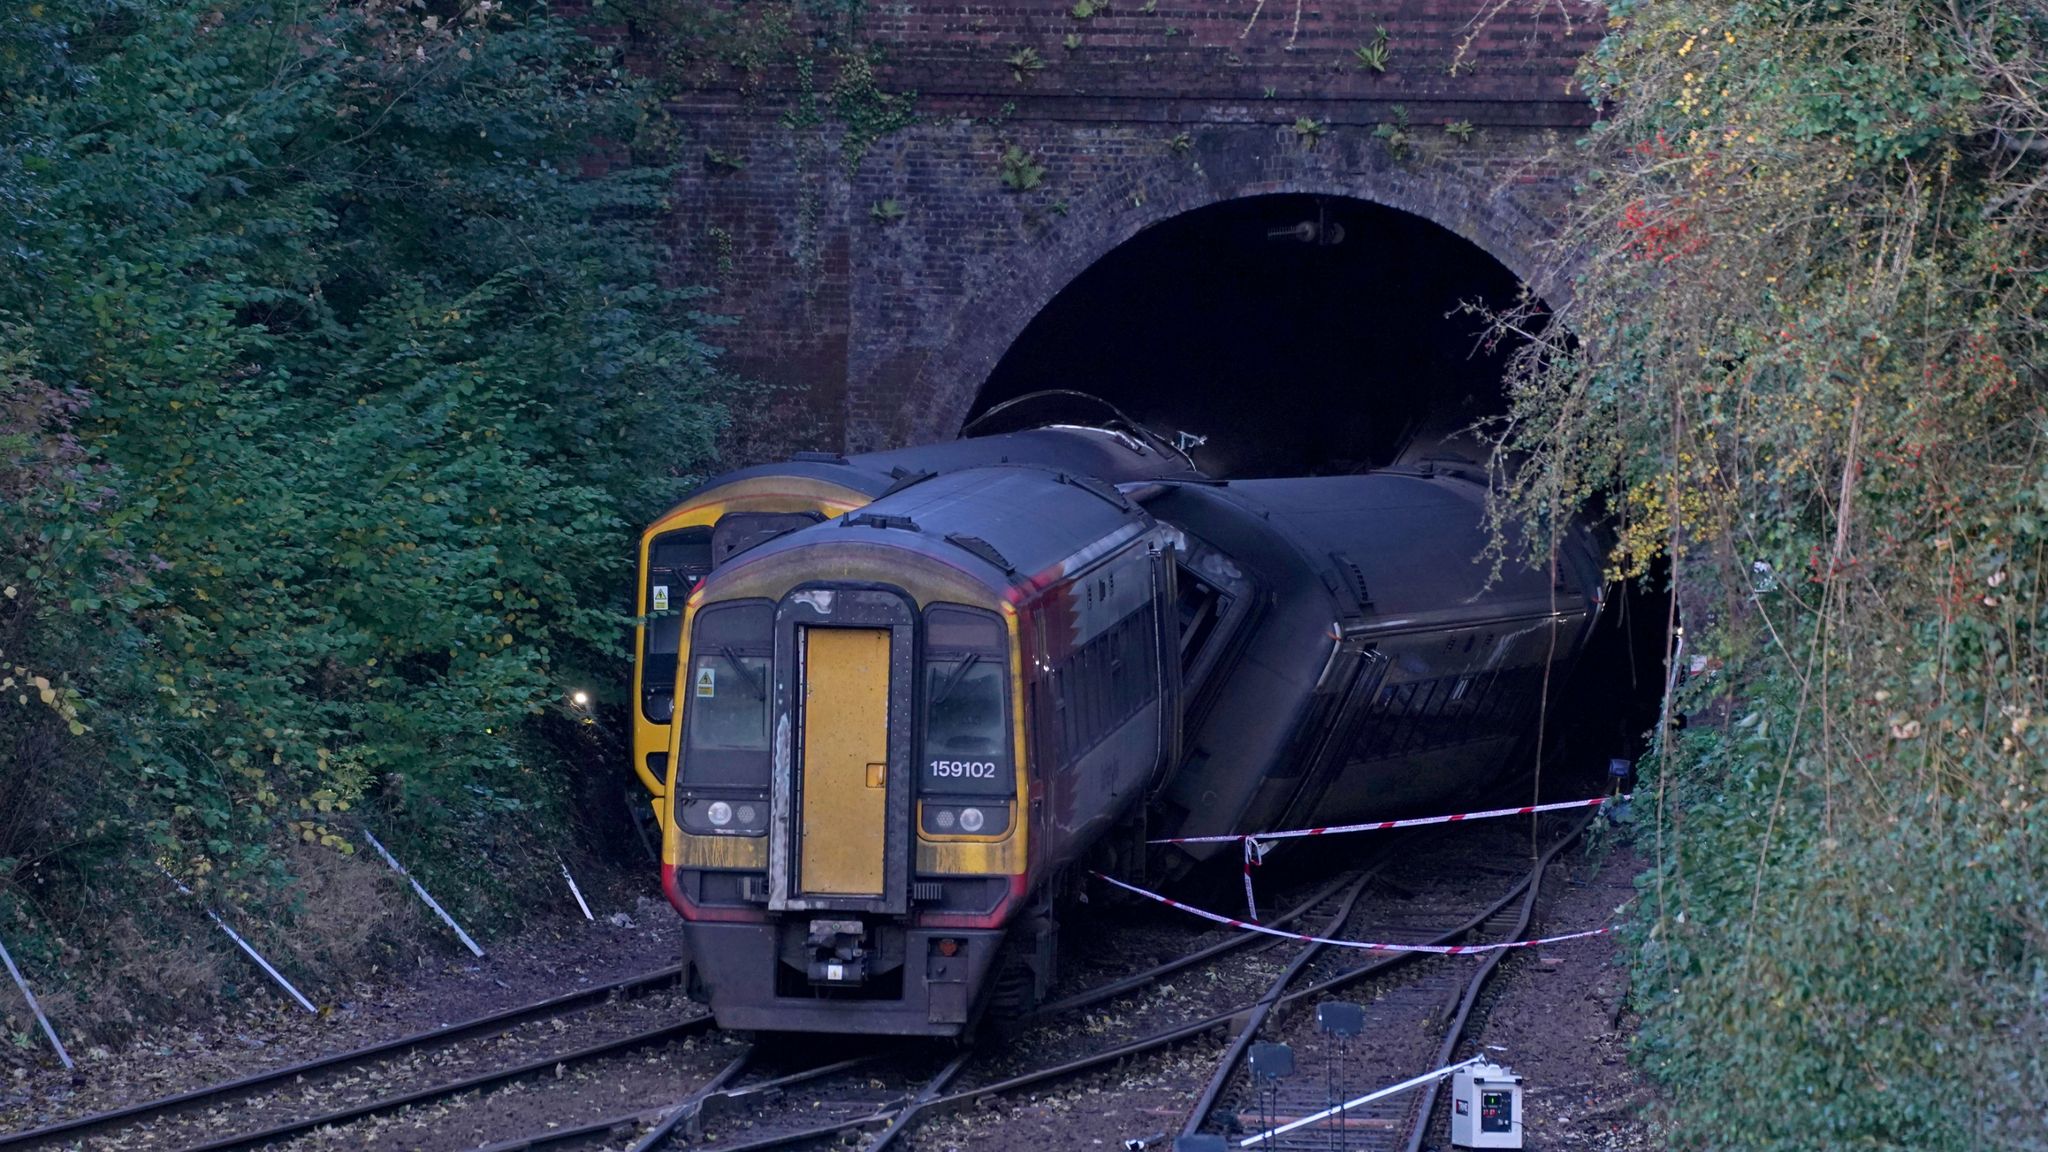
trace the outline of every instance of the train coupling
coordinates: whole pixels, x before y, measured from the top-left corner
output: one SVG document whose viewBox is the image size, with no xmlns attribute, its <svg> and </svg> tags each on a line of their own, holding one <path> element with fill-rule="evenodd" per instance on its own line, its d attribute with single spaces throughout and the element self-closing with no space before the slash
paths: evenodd
<svg viewBox="0 0 2048 1152">
<path fill-rule="evenodd" d="M 806 974 L 813 983 L 846 986 L 856 986 L 864 983 L 868 975 L 867 929 L 860 920 L 813 919 L 809 923 L 806 945 L 812 953 Z"/>
</svg>

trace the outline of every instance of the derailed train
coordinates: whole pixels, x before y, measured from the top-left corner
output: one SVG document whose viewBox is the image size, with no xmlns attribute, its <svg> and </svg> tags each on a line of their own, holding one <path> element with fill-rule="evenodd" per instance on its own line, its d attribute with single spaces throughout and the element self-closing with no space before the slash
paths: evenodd
<svg viewBox="0 0 2048 1152">
<path fill-rule="evenodd" d="M 1598 551 L 1583 532 L 1562 540 L 1553 573 L 1484 565 L 1483 484 L 1467 469 L 1429 464 L 1334 478 L 1208 481 L 1162 444 L 1121 431 L 1063 427 L 830 464 L 849 495 L 799 518 L 728 527 L 714 500 L 693 499 L 710 550 L 690 584 L 669 655 L 651 638 L 641 664 L 641 723 L 668 731 L 665 755 L 636 747 L 635 766 L 659 785 L 664 890 L 685 919 L 696 984 L 726 1028 L 958 1036 L 991 1000 L 1027 1004 L 1051 982 L 1057 898 L 1086 866 L 1128 875 L 1185 871 L 1202 853 L 1146 851 L 1145 840 L 1336 822 L 1450 802 L 1494 779 L 1580 651 L 1602 603 Z M 707 493 L 817 481 L 802 460 L 708 486 Z M 665 685 L 680 689 L 679 723 L 646 702 Z"/>
</svg>

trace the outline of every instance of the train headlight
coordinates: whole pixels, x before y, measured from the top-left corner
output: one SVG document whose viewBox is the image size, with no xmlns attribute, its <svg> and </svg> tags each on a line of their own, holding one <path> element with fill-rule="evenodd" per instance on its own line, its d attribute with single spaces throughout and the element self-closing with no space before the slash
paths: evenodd
<svg viewBox="0 0 2048 1152">
<path fill-rule="evenodd" d="M 683 831 L 694 835 L 745 836 L 764 835 L 770 808 L 764 799 L 749 797 L 705 798 L 686 797 L 680 800 L 677 807 L 678 820 Z"/>
<path fill-rule="evenodd" d="M 985 801 L 973 804 L 949 803 L 942 801 L 923 803 L 920 831 L 929 836 L 986 836 L 999 837 L 1008 831 L 1011 819 L 1008 803 Z"/>
<path fill-rule="evenodd" d="M 649 719 L 657 723 L 668 723 L 674 716 L 674 698 L 672 693 L 663 692 L 648 695 L 646 709 Z"/>
</svg>

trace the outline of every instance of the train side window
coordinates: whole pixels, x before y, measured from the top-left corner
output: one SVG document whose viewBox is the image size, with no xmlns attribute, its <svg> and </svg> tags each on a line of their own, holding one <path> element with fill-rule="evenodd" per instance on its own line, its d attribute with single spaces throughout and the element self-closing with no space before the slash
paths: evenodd
<svg viewBox="0 0 2048 1152">
<path fill-rule="evenodd" d="M 770 750 L 769 731 L 773 605 L 763 600 L 712 605 L 699 611 L 693 628 L 689 682 L 684 689 L 687 740 L 680 774 L 686 783 L 765 787 L 769 780 Z"/>
<path fill-rule="evenodd" d="M 924 756 L 920 779 L 923 792 L 974 795 L 1009 795 L 1015 790 L 1008 724 L 1007 647 L 1001 621 L 991 614 L 964 607 L 935 605 L 926 612 Z"/>
<path fill-rule="evenodd" d="M 1157 697 L 1159 688 L 1157 663 L 1150 646 L 1153 635 L 1149 601 L 1086 642 L 1064 660 L 1055 674 L 1040 681 L 1044 691 L 1054 696 L 1058 730 L 1062 740 L 1062 756 L 1050 762 L 1066 762 L 1085 753 Z"/>
</svg>

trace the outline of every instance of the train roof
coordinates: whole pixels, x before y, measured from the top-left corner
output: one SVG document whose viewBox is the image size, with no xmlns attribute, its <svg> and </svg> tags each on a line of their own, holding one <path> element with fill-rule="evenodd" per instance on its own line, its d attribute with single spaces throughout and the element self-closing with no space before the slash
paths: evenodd
<svg viewBox="0 0 2048 1152">
<path fill-rule="evenodd" d="M 785 461 L 755 465 L 714 476 L 693 490 L 688 497 L 663 513 L 663 517 L 717 490 L 753 479 L 794 477 L 829 483 L 870 498 L 916 483 L 926 474 L 940 474 L 978 467 L 1029 464 L 1120 483 L 1157 479 L 1188 479 L 1200 476 L 1186 458 L 1122 431 L 1082 425 L 1060 425 L 850 456 L 824 452 L 800 452 Z"/>
<path fill-rule="evenodd" d="M 1494 567 L 1483 558 L 1490 538 L 1484 519 L 1484 489 L 1464 480 L 1385 472 L 1349 476 L 1247 481 L 1230 485 L 1229 497 L 1277 524 L 1310 558 L 1333 565 L 1355 567 L 1374 615 L 1407 616 L 1477 599 L 1516 600 L 1549 596 L 1548 575 L 1507 563 L 1489 588 Z"/>
<path fill-rule="evenodd" d="M 850 459 L 855 465 L 890 473 L 896 470 L 946 472 L 975 467 L 1028 464 L 1120 483 L 1155 478 L 1191 478 L 1199 475 L 1186 458 L 1118 430 L 1082 425 L 1059 425 L 861 455 Z"/>
<path fill-rule="evenodd" d="M 880 499 L 851 514 L 787 534 L 749 551 L 733 567 L 751 566 L 800 549 L 839 544 L 881 544 L 928 556 L 969 572 L 1000 590 L 1020 586 L 1063 565 L 1074 571 L 1149 528 L 1153 520 L 1112 485 L 1095 478 L 1035 466 L 1001 465 L 942 474 Z"/>
<path fill-rule="evenodd" d="M 1147 495 L 1147 505 L 1157 516 L 1226 550 L 1253 548 L 1269 532 L 1286 542 L 1334 594 L 1360 614 L 1382 619 L 1412 617 L 1482 600 L 1492 603 L 1548 603 L 1552 589 L 1547 572 L 1535 571 L 1513 559 L 1516 541 L 1510 540 L 1510 558 L 1498 571 L 1484 558 L 1490 538 L 1485 519 L 1485 488 L 1467 479 L 1442 474 L 1384 471 L 1347 476 L 1232 481 L 1226 485 L 1168 485 Z M 1597 563 L 1583 538 L 1573 537 L 1560 568 L 1559 608 L 1576 599 L 1597 595 Z M 1257 518 L 1259 527 L 1233 521 L 1223 506 L 1232 506 Z M 1271 569 L 1273 557 L 1239 555 L 1241 559 Z"/>
</svg>

